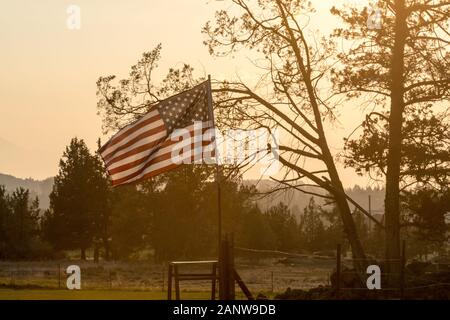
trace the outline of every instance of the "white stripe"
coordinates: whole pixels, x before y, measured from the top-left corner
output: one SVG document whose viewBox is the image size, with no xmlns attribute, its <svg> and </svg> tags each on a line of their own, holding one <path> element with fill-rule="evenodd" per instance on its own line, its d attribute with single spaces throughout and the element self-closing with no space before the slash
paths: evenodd
<svg viewBox="0 0 450 320">
<path fill-rule="evenodd" d="M 108 169 L 113 169 L 145 157 L 155 149 L 153 147 L 152 149 L 146 150 L 141 152 L 137 154 L 131 155 L 128 157 L 114 163 L 108 166 Z M 184 128 L 187 130 L 191 132 L 193 132 L 194 127 L 192 124 L 191 126 Z M 169 140 L 173 136 L 173 132 L 170 137 L 168 137 Z M 112 161 L 114 158 L 110 159 L 108 162 Z M 117 155 L 114 155 L 115 158 Z M 154 147 L 158 147 L 158 145 Z"/>
<path fill-rule="evenodd" d="M 137 137 L 142 134 L 143 134 L 148 131 L 164 125 L 164 122 L 160 119 L 158 119 L 151 123 L 138 130 L 125 139 L 110 147 L 103 151 L 102 154 L 103 157 L 107 157 L 108 155 L 112 154 L 121 147 Z"/>
<path fill-rule="evenodd" d="M 154 110 L 144 116 L 135 123 L 130 124 L 118 132 L 109 139 L 109 142 L 118 138 L 122 135 L 127 133 L 131 129 L 138 125 L 144 121 L 153 117 L 160 113 L 156 110 Z M 124 139 L 111 146 L 107 149 L 102 152 L 103 155 L 107 155 L 109 153 L 114 150 L 123 143 Z"/>
<path fill-rule="evenodd" d="M 150 154 L 154 149 L 158 147 L 158 145 L 156 145 L 156 146 L 148 150 L 145 150 L 141 152 L 130 156 L 114 163 L 113 163 L 109 166 L 108 167 L 109 170 L 112 170 L 119 167 L 138 160 L 144 158 Z"/>
<path fill-rule="evenodd" d="M 138 180 L 144 176 L 146 174 L 152 171 L 154 171 L 171 165 L 172 163 L 170 159 L 163 161 L 153 164 L 148 168 L 145 171 L 145 173 L 141 173 L 141 174 L 135 177 L 123 182 L 124 183 L 129 183 Z"/>
<path fill-rule="evenodd" d="M 153 171 L 166 167 L 170 166 L 173 164 L 172 159 L 166 159 L 168 160 L 161 161 L 151 165 L 139 175 L 124 182 L 122 183 L 129 183 L 138 180 L 147 174 L 151 173 Z M 187 154 L 189 155 L 184 155 L 186 156 L 182 159 L 187 159 L 191 157 L 191 154 Z"/>
<path fill-rule="evenodd" d="M 168 131 L 164 130 L 162 131 L 145 138 L 139 140 L 130 146 L 126 148 L 116 152 L 112 158 L 108 159 L 107 158 L 107 163 L 109 163 L 115 159 L 115 158 L 128 152 L 133 150 L 134 149 L 144 145 L 155 141 L 165 137 L 167 134 L 167 132 Z"/>
<path fill-rule="evenodd" d="M 157 157 L 162 155 L 167 154 L 172 152 L 173 148 L 182 148 L 186 146 L 190 146 L 192 142 L 187 139 L 186 139 L 172 145 L 167 146 L 158 150 L 146 161 L 136 166 L 124 171 L 119 172 L 113 175 L 112 174 L 112 179 L 115 180 L 120 179 L 140 170 L 141 169 L 147 164 Z M 144 157 L 149 155 L 151 153 L 147 151 L 145 155 L 140 157 L 140 158 L 144 158 Z M 127 163 L 131 163 L 133 161 L 127 161 Z"/>
<path fill-rule="evenodd" d="M 146 157 L 162 144 L 169 140 L 165 140 L 165 141 L 151 149 L 142 151 L 142 152 L 133 155 L 122 160 L 118 161 L 114 163 L 109 166 L 108 167 L 109 171 L 119 167 L 136 161 Z M 167 148 L 171 146 L 166 147 Z"/>
<path fill-rule="evenodd" d="M 189 139 L 183 139 L 172 145 L 167 146 L 155 152 L 149 159 L 149 160 L 127 170 L 119 172 L 111 176 L 113 181 L 121 179 L 138 171 L 155 158 L 168 153 L 171 153 L 174 148 L 182 150 L 185 146 L 189 146 L 193 143 L 195 137 L 199 137 L 199 142 L 201 146 L 203 134 L 197 130 L 195 131 L 194 124 L 182 129 L 189 131 L 191 140 Z M 133 155 L 109 166 L 108 169 L 112 169 L 148 156 L 151 150 L 147 150 L 137 154 Z M 176 162 L 172 158 L 152 164 L 137 176 L 123 183 L 128 183 L 128 181 L 134 181 L 154 170 L 158 170 L 160 167 L 155 168 L 155 165 L 159 163 L 167 163 L 168 166 Z M 177 159 L 182 161 L 191 158 L 192 154 L 191 147 L 185 153 L 179 154 L 179 158 Z M 197 155 L 202 158 L 203 148 L 197 148 L 194 152 L 194 162 Z M 173 133 L 171 137 L 177 138 L 181 137 L 178 133 L 175 137 Z M 194 138 L 190 135 L 194 134 Z M 175 138 L 173 141 L 177 141 Z"/>
<path fill-rule="evenodd" d="M 165 142 L 161 142 L 161 143 L 154 146 L 153 148 L 139 152 L 140 153 L 133 154 L 119 161 L 110 164 L 108 167 L 109 171 L 119 167 L 146 157 L 162 144 Z M 111 161 L 115 158 L 114 156 L 114 158 L 109 161 Z"/>
<path fill-rule="evenodd" d="M 170 153 L 177 150 L 183 150 L 185 146 L 189 146 L 187 151 L 179 154 L 180 159 L 184 159 L 191 156 L 191 145 L 194 140 L 192 136 L 191 139 L 187 139 L 179 141 L 172 145 L 167 146 L 158 150 L 146 161 L 140 164 L 128 169 L 124 171 L 118 172 L 111 176 L 113 180 L 115 180 L 123 178 L 140 170 L 147 164 L 157 157 Z M 129 157 L 129 161 L 121 161 L 122 165 L 141 159 L 150 154 L 150 150 L 139 154 L 140 156 L 133 159 Z M 198 147 L 195 151 L 194 155 L 200 155 L 202 148 Z M 175 159 L 170 158 L 171 163 L 175 163 Z M 113 169 L 112 166 L 107 169 Z M 199 137 L 199 135 L 196 136 Z M 202 144 L 199 145 L 202 146 Z"/>
</svg>

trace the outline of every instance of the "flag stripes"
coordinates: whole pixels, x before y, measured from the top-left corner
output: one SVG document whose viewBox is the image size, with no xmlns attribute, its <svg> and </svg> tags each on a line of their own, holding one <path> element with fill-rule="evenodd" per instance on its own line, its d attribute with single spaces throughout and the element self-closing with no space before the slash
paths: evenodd
<svg viewBox="0 0 450 320">
<path fill-rule="evenodd" d="M 212 149 L 205 148 L 213 143 L 213 138 L 207 141 L 203 141 L 203 135 L 205 131 L 211 128 L 211 114 L 209 96 L 210 87 L 209 82 L 205 82 L 187 91 L 167 99 L 152 107 L 148 113 L 138 120 L 122 129 L 111 138 L 100 150 L 100 154 L 104 161 L 114 186 L 131 183 L 135 183 L 175 168 L 182 163 L 193 161 L 197 163 L 205 157 L 211 157 L 213 154 L 204 154 Z M 174 130 L 178 129 L 184 129 L 182 136 Z M 193 123 L 203 123 L 200 130 Z"/>
</svg>

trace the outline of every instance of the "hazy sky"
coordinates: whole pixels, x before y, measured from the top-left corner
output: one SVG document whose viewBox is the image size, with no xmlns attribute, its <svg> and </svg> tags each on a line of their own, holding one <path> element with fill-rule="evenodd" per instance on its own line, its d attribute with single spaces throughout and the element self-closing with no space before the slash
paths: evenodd
<svg viewBox="0 0 450 320">
<path fill-rule="evenodd" d="M 96 81 L 99 76 L 113 74 L 126 77 L 130 66 L 136 62 L 144 51 L 149 51 L 161 42 L 163 46 L 162 59 L 159 70 L 160 75 L 166 74 L 168 68 L 185 62 L 189 63 L 202 74 L 211 74 L 217 78 L 239 74 L 246 68 L 246 59 L 212 58 L 203 44 L 204 36 L 200 33 L 205 21 L 213 19 L 215 10 L 230 7 L 229 1 L 199 0 L 113 0 L 75 0 L 71 1 L 51 0 L 18 0 L 3 3 L 0 12 L 0 98 L 0 173 L 6 173 L 21 177 L 31 177 L 40 179 L 57 174 L 59 157 L 72 137 L 77 136 L 84 139 L 94 149 L 96 139 L 101 136 L 101 119 L 96 114 Z M 329 133 L 332 150 L 336 152 L 342 145 L 342 136 L 361 120 L 352 116 L 358 108 L 349 106 L 342 114 L 341 123 Z M 319 12 L 310 24 L 325 34 L 334 26 L 328 11 L 331 5 L 344 1 L 319 0 L 313 2 Z M 81 7 L 81 30 L 69 30 L 66 25 L 67 15 L 66 10 L 71 3 Z M 365 184 L 365 180 L 356 179 L 355 175 L 346 169 L 343 179 L 346 185 Z"/>
</svg>

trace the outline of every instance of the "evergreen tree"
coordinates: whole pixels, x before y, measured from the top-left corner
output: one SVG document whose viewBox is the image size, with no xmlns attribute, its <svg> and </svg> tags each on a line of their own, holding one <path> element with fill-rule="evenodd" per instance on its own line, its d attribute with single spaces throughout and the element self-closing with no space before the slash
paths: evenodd
<svg viewBox="0 0 450 320">
<path fill-rule="evenodd" d="M 7 195 L 5 187 L 0 187 L 0 258 L 7 259 L 26 259 L 34 257 L 36 254 L 37 245 L 40 245 L 39 232 L 39 216 L 40 212 L 38 199 L 30 200 L 30 191 L 22 188 L 17 188 L 11 195 Z"/>
<path fill-rule="evenodd" d="M 6 258 L 6 253 L 8 248 L 7 227 L 7 222 L 10 215 L 10 209 L 8 205 L 8 198 L 5 187 L 4 186 L 0 186 L 0 259 L 2 259 Z"/>
<path fill-rule="evenodd" d="M 300 223 L 301 243 L 304 248 L 311 252 L 319 250 L 323 248 L 323 242 L 325 239 L 324 235 L 325 231 L 324 225 L 320 217 L 320 208 L 316 204 L 313 197 L 311 198 L 308 206 L 304 209 L 304 213 L 301 219 Z"/>
<path fill-rule="evenodd" d="M 266 215 L 269 224 L 276 238 L 276 249 L 282 251 L 294 251 L 299 248 L 299 243 L 298 224 L 288 208 L 285 204 L 280 202 L 278 205 L 272 207 L 267 210 Z"/>
<path fill-rule="evenodd" d="M 50 209 L 47 213 L 45 225 L 47 227 L 46 234 L 48 239 L 56 249 L 80 249 L 82 259 L 86 258 L 85 252 L 92 244 L 94 237 L 105 236 L 103 231 L 105 216 L 108 206 L 108 186 L 103 167 L 98 157 L 91 155 L 83 139 L 73 138 L 64 152 L 59 165 L 59 172 L 55 179 L 53 189 L 50 195 Z"/>
</svg>

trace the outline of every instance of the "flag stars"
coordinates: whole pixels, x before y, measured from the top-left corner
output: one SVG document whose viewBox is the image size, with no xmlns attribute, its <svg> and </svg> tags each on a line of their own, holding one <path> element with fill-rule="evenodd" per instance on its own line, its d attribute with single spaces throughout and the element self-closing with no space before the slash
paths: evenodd
<svg viewBox="0 0 450 320">
<path fill-rule="evenodd" d="M 161 116 L 166 126 L 167 130 L 171 131 L 175 129 L 187 127 L 193 125 L 193 121 L 200 121 L 204 122 L 209 120 L 208 112 L 209 114 L 208 100 L 206 94 L 207 87 L 203 85 L 193 88 L 192 90 L 171 98 L 160 105 Z"/>
</svg>

